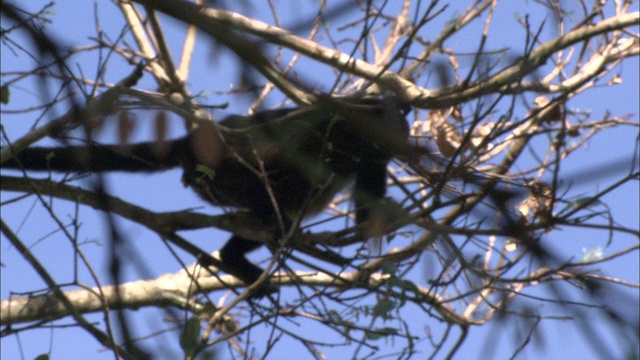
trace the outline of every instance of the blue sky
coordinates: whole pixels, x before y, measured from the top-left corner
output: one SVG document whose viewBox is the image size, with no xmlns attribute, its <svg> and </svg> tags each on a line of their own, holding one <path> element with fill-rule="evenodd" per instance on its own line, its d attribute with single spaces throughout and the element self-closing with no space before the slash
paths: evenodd
<svg viewBox="0 0 640 360">
<path fill-rule="evenodd" d="M 564 186 L 577 194 L 588 195 L 611 184 L 616 178 L 602 171 L 612 160 L 627 159 L 637 150 L 637 128 L 626 127 L 601 132 L 567 161 L 562 173 L 567 180 Z M 33 252 L 62 284 L 74 280 L 74 261 L 69 243 L 58 233 L 50 233 L 57 228 L 48 222 L 49 215 L 31 198 L 11 206 L 9 213 L 3 211 L 2 217 L 22 239 L 28 239 Z M 108 191 L 123 199 L 157 211 L 191 209 L 206 213 L 216 212 L 180 184 L 180 170 L 157 175 L 106 175 Z M 203 104 L 230 103 L 227 109 L 213 111 L 218 120 L 230 113 L 245 113 L 250 99 L 224 96 L 215 91 L 239 88 L 238 65 L 228 52 L 212 47 L 206 37 L 200 36 L 188 85 L 192 93 L 204 92 Z M 108 359 L 114 357 L 79 328 L 35 330 L 2 338 L 0 357 L 10 359 L 31 358 L 50 351 L 53 359 Z M 602 117 L 607 110 L 620 114 L 634 114 L 631 119 L 638 122 L 638 57 L 626 61 L 619 69 L 624 83 L 612 87 L 602 86 L 575 98 L 569 105 L 572 110 L 592 112 L 594 119 Z M 117 218 L 117 222 L 131 247 L 124 282 L 178 271 L 179 265 L 157 237 L 136 224 Z M 542 326 L 543 333 L 524 354 L 525 358 L 570 359 L 590 359 L 599 357 L 581 331 L 581 323 L 548 319 Z M 552 21 L 531 2 L 505 2 L 500 3 L 491 27 L 488 48 L 509 48 L 514 55 L 522 52 L 524 33 L 515 15 L 534 11 L 529 20 L 535 27 L 545 22 L 542 38 L 548 40 L 556 34 Z M 88 37 L 95 35 L 94 3 L 76 0 L 56 4 L 48 32 L 71 46 L 91 44 Z M 545 245 L 566 257 L 578 258 L 586 253 L 601 247 L 605 256 L 637 243 L 637 237 L 616 235 L 607 247 L 607 233 L 566 228 L 548 237 Z M 502 358 L 513 351 L 513 335 L 524 328 L 522 324 L 494 321 L 484 326 L 472 328 L 458 358 Z M 106 226 L 104 216 L 85 207 L 76 208 L 71 204 L 56 200 L 55 211 L 68 223 L 78 210 L 83 218 L 79 231 L 86 244 L 82 247 L 95 269 L 107 280 Z M 44 284 L 3 236 L 0 247 L 2 253 L 1 294 L 4 300 L 11 291 L 20 293 L 44 288 Z M 638 183 L 629 183 L 605 198 L 614 219 L 625 226 L 638 228 Z M 638 251 L 601 266 L 603 274 L 639 283 Z M 163 321 L 162 312 L 152 309 L 130 311 L 137 335 L 143 336 L 155 330 L 172 328 L 172 324 Z M 318 88 L 328 90 L 335 80 L 331 70 L 304 59 L 295 69 L 297 74 Z M 2 110 L 17 109 L 40 103 L 44 94 L 35 82 L 26 82 L 12 89 L 11 103 Z M 97 1 L 101 29 L 114 39 L 122 29 L 121 15 L 110 2 Z M 39 113 L 3 114 L 2 124 L 12 139 L 25 133 Z M 211 228 L 182 234 L 201 248 L 215 250 L 229 235 Z M 473 52 L 484 21 L 479 22 L 445 44 L 450 48 Z M 284 27 L 310 17 L 317 11 L 314 1 L 302 2 L 309 6 L 281 6 Z M 445 329 L 416 308 L 415 315 L 406 319 L 415 331 L 426 331 L 438 336 Z M 182 43 L 184 27 L 176 21 L 163 18 L 170 44 L 177 59 Z M 179 355 L 176 331 L 169 331 L 149 341 L 146 345 L 166 349 L 165 353 Z M 3 46 L 1 57 L 3 72 L 9 69 L 26 70 L 34 66 L 24 57 L 16 57 Z M 90 78 L 96 73 L 97 57 L 92 53 L 75 57 L 69 66 L 83 71 Z M 116 82 L 133 68 L 115 57 L 110 63 L 106 81 Z M 270 23 L 274 23 L 263 1 L 255 1 L 253 6 L 241 5 L 242 11 Z M 293 341 L 275 348 L 269 358 L 281 358 L 306 351 Z M 336 334 L 320 326 L 300 320 L 300 331 L 336 340 Z M 140 129 L 135 140 L 149 139 L 152 135 L 152 124 L 143 120 L 154 113 L 137 113 Z M 614 347 L 617 334 L 611 333 L 600 316 L 587 319 L 601 325 L 599 335 L 609 347 Z M 437 35 L 442 23 L 455 16 L 452 12 L 425 28 Z M 345 349 L 328 347 L 324 350 L 330 359 L 342 358 Z M 638 288 L 620 287 L 619 291 L 637 303 Z M 378 346 L 383 349 L 402 349 L 402 345 L 381 339 Z M 539 304 L 543 313 L 559 315 L 559 310 L 549 303 Z M 156 88 L 149 75 L 137 86 L 151 90 Z M 268 334 L 268 328 L 258 327 L 252 337 L 255 341 Z M 181 135 L 182 127 L 177 119 L 171 123 L 174 136 Z M 26 5 L 31 10 L 39 9 L 46 1 L 33 1 Z M 331 25 L 338 26 L 348 20 L 346 15 L 331 20 Z M 431 347 L 424 339 L 415 345 L 427 353 Z M 92 284 L 86 270 L 80 270 L 80 281 Z M 101 140 L 114 141 L 108 127 Z M 419 84 L 432 88 L 438 86 L 435 75 L 428 84 Z M 273 96 L 267 105 L 275 105 L 284 98 Z M 94 322 L 103 322 L 102 315 L 87 316 Z M 251 258 L 264 259 L 268 254 L 263 250 Z M 2 193 L 2 202 L 16 195 Z M 56 324 L 70 324 L 72 320 L 62 319 Z M 526 110 L 520 107 L 519 117 L 524 117 Z M 182 259 L 188 263 L 193 260 L 183 254 Z M 577 288 L 570 296 L 580 296 Z M 639 316 L 636 308 L 629 316 Z"/>
</svg>

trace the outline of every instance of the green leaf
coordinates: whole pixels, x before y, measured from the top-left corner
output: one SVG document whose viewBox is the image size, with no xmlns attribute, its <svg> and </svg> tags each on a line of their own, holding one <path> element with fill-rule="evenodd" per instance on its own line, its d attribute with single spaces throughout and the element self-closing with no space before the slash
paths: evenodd
<svg viewBox="0 0 640 360">
<path fill-rule="evenodd" d="M 49 360 L 49 358 L 50 358 L 48 354 L 42 354 L 38 356 L 33 360 Z"/>
<path fill-rule="evenodd" d="M 388 234 L 386 237 L 386 239 L 387 243 L 391 243 L 391 241 L 395 238 L 397 234 L 395 232 Z"/>
<path fill-rule="evenodd" d="M 366 337 L 371 340 L 375 340 L 392 335 L 397 335 L 398 333 L 397 329 L 390 327 L 382 327 L 384 328 L 379 328 L 374 331 L 369 331 L 366 333 Z"/>
<path fill-rule="evenodd" d="M 180 345 L 186 355 L 190 353 L 199 346 L 199 337 L 201 329 L 201 325 L 200 320 L 196 317 L 192 317 L 187 321 L 183 330 L 180 336 Z"/>
<path fill-rule="evenodd" d="M 392 310 L 396 308 L 396 302 L 392 300 L 388 299 L 380 299 L 376 304 L 373 309 L 373 315 L 376 317 L 381 317 L 386 318 L 388 313 L 392 311 Z"/>
<path fill-rule="evenodd" d="M 409 290 L 411 291 L 418 297 L 422 295 L 417 285 L 414 283 L 408 280 L 404 280 L 403 283 L 403 289 Z"/>
<path fill-rule="evenodd" d="M 344 321 L 338 312 L 334 310 L 329 310 L 326 314 L 332 321 L 337 322 L 344 322 Z"/>
<path fill-rule="evenodd" d="M 403 280 L 395 276 L 391 276 L 388 280 L 387 283 L 389 286 L 394 287 L 398 287 L 403 288 Z"/>
<path fill-rule="evenodd" d="M 570 203 L 573 208 L 580 208 L 588 204 L 588 207 L 601 204 L 600 203 L 599 199 L 594 201 L 594 197 L 586 197 L 573 201 Z"/>
<path fill-rule="evenodd" d="M 392 262 L 388 261 L 384 261 L 382 265 L 382 274 L 391 275 L 395 274 L 395 273 L 397 270 L 397 265 Z"/>
<path fill-rule="evenodd" d="M 0 87 L 0 102 L 4 104 L 8 104 L 9 100 L 9 97 L 10 93 L 8 85 L 3 85 L 5 86 Z"/>
<path fill-rule="evenodd" d="M 213 180 L 213 179 L 215 176 L 215 171 L 212 169 L 202 165 L 196 165 L 196 171 L 200 173 L 204 177 L 208 180 Z"/>
</svg>

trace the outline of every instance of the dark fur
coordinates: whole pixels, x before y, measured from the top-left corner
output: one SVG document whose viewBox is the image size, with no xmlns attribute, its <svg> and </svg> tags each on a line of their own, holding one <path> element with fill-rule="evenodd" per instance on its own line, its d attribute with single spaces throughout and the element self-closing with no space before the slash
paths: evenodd
<svg viewBox="0 0 640 360">
<path fill-rule="evenodd" d="M 384 197 L 386 189 L 386 166 L 392 157 L 407 142 L 408 128 L 404 115 L 405 110 L 386 100 L 371 99 L 347 102 L 325 101 L 324 105 L 302 109 L 293 108 L 259 112 L 252 116 L 230 116 L 221 122 L 222 127 L 204 126 L 185 137 L 164 143 L 152 142 L 124 146 L 120 145 L 73 146 L 56 148 L 30 147 L 3 164 L 2 168 L 21 168 L 34 170 L 98 172 L 113 171 L 138 172 L 155 172 L 182 166 L 184 183 L 192 188 L 205 200 L 215 205 L 248 209 L 264 221 L 265 225 L 282 224 L 285 232 L 296 219 L 310 216 L 322 210 L 339 190 L 343 190 L 351 180 L 356 179 L 353 194 L 356 206 L 356 220 L 359 225 L 371 217 L 372 204 Z M 248 283 L 254 282 L 263 271 L 248 261 L 244 255 L 263 244 L 234 234 L 220 251 L 221 260 L 233 270 L 232 274 Z"/>
</svg>

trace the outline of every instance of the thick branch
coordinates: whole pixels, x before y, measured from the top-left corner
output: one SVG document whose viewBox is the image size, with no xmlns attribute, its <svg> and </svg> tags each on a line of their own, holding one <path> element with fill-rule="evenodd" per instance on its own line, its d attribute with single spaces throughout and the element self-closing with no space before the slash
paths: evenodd
<svg viewBox="0 0 640 360">
<path fill-rule="evenodd" d="M 72 290 L 64 293 L 66 298 L 77 313 L 87 313 L 101 311 L 107 308 L 111 310 L 120 309 L 135 309 L 148 306 L 156 306 L 161 307 L 172 306 L 197 312 L 210 310 L 191 299 L 196 294 L 244 286 L 244 284 L 232 276 L 222 276 L 218 278 L 209 276 L 197 278 L 197 285 L 189 273 L 200 270 L 196 266 L 191 266 L 174 274 L 166 274 L 152 280 L 141 280 L 115 286 L 105 286 L 100 289 L 96 288 Z M 0 302 L 0 326 L 40 320 L 53 320 L 70 315 L 58 297 L 51 294 L 39 296 L 31 296 L 11 297 Z M 360 288 L 375 289 L 387 282 L 387 275 L 373 274 L 365 284 L 357 281 L 357 272 L 343 273 L 338 276 L 321 273 L 297 272 L 295 276 L 278 274 L 271 280 L 276 284 L 281 285 L 298 286 L 302 284 L 318 286 L 330 286 L 344 288 Z M 424 288 L 418 288 L 421 297 L 409 300 L 430 303 L 436 311 L 448 320 L 459 324 L 470 325 L 474 321 L 458 314 L 451 308 L 443 303 L 439 295 Z M 101 292 L 105 297 L 99 297 Z"/>
</svg>

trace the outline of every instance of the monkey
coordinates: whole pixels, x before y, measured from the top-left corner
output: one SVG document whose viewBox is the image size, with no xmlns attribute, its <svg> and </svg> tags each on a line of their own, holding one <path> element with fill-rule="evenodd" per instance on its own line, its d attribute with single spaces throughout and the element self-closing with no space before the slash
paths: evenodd
<svg viewBox="0 0 640 360">
<path fill-rule="evenodd" d="M 325 97 L 314 106 L 300 108 L 294 107 L 260 111 L 248 116 L 231 115 L 216 124 L 202 125 L 181 138 L 163 142 L 155 141 L 126 145 L 104 145 L 98 144 L 57 147 L 31 147 L 24 149 L 0 165 L 4 169 L 22 169 L 32 171 L 78 172 L 159 172 L 175 168 L 183 168 L 182 180 L 185 186 L 192 188 L 203 200 L 215 206 L 248 210 L 266 225 L 281 229 L 274 232 L 272 241 L 277 241 L 297 220 L 311 217 L 324 209 L 336 194 L 352 184 L 351 197 L 355 205 L 355 224 L 363 224 L 374 216 L 375 206 L 386 196 L 387 164 L 408 143 L 409 129 L 406 119 L 408 108 L 400 104 L 397 98 L 375 98 L 340 100 Z M 265 244 L 233 234 L 219 251 L 219 260 L 226 265 L 225 270 L 247 284 L 253 284 L 264 271 L 244 256 Z"/>
</svg>

